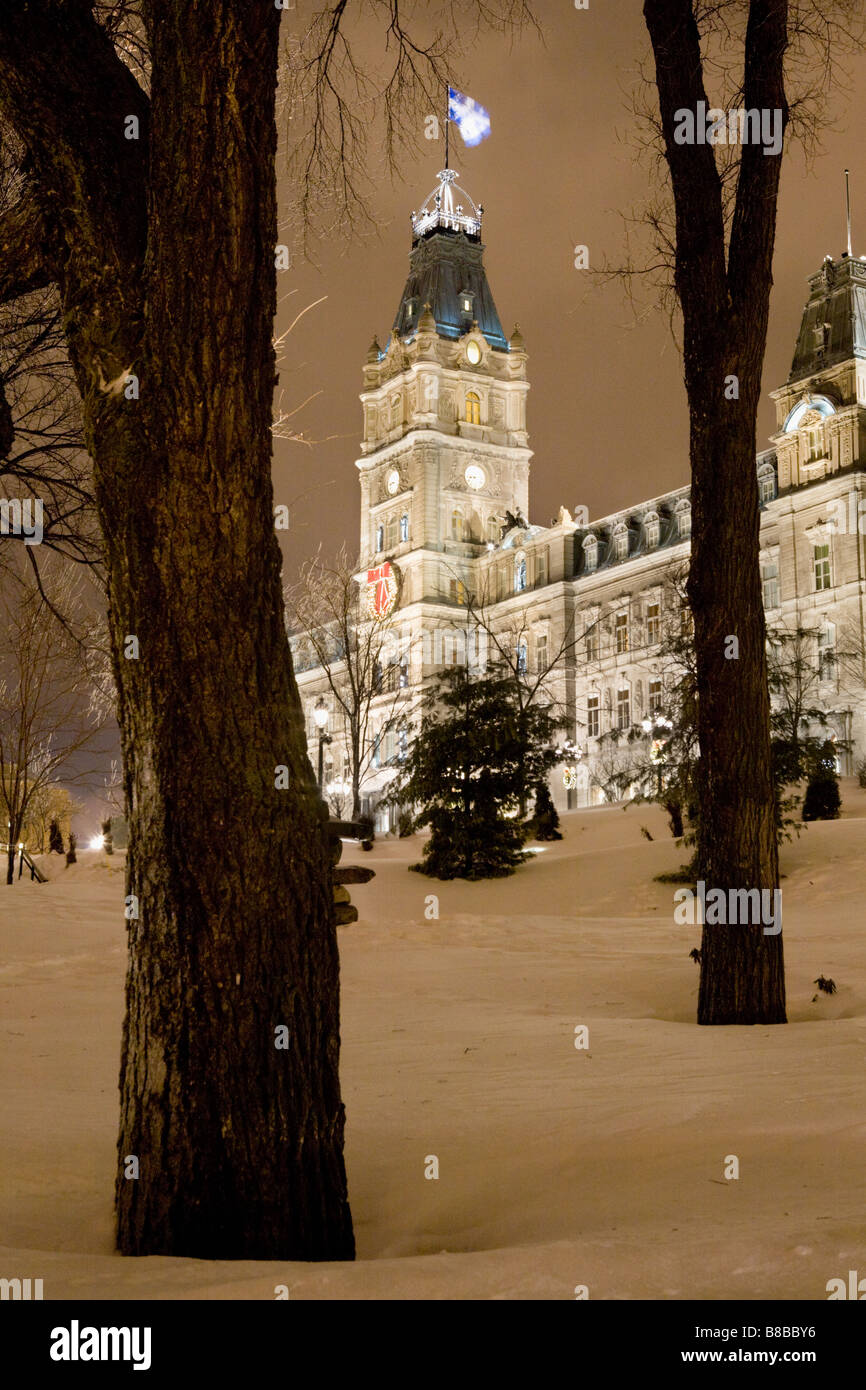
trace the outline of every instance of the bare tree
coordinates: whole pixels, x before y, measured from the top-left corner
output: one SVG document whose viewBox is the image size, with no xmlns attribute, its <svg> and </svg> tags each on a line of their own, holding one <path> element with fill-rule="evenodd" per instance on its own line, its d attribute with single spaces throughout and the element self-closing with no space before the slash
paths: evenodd
<svg viewBox="0 0 866 1390">
<path fill-rule="evenodd" d="M 0 796 L 7 823 L 7 884 L 13 883 L 15 848 L 29 819 L 50 814 L 50 798 L 60 773 L 68 785 L 82 784 L 93 776 L 93 768 L 80 757 L 92 744 L 102 725 L 89 711 L 88 681 L 80 643 L 75 641 L 73 629 L 82 619 L 72 575 L 43 572 L 43 583 L 49 589 L 47 601 L 31 576 L 16 584 L 8 575 L 0 587 Z"/>
<path fill-rule="evenodd" d="M 331 562 L 324 559 L 321 550 L 302 565 L 298 581 L 286 590 L 286 602 L 293 639 L 295 664 L 302 669 L 312 666 L 321 671 L 343 724 L 336 737 L 344 740 L 348 758 L 353 818 L 360 816 L 362 791 L 373 763 L 375 746 L 374 729 L 408 717 L 411 644 L 399 625 L 399 609 L 393 606 L 382 616 L 364 611 L 364 593 L 356 578 L 360 567 L 351 561 L 345 545 Z"/>
</svg>

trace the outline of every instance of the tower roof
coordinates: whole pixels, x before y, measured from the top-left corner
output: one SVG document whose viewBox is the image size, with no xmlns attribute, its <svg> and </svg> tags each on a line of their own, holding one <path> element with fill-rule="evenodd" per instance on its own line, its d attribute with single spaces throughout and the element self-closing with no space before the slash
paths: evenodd
<svg viewBox="0 0 866 1390">
<path fill-rule="evenodd" d="M 461 337 L 477 322 L 477 326 L 491 347 L 507 351 L 508 345 L 485 274 L 483 263 L 483 245 L 480 239 L 482 210 L 456 183 L 457 172 L 448 168 L 439 174 L 439 183 L 423 204 L 420 212 L 412 214 L 413 237 L 409 273 L 393 324 L 393 333 L 404 338 L 415 333 L 425 305 L 429 304 L 439 336 L 455 340 Z"/>
<path fill-rule="evenodd" d="M 866 357 L 866 262 L 844 255 L 837 260 L 827 256 L 820 271 L 809 278 L 810 296 L 804 309 L 792 365 L 788 380 L 792 382 L 808 377 L 828 367 L 855 357 Z"/>
</svg>

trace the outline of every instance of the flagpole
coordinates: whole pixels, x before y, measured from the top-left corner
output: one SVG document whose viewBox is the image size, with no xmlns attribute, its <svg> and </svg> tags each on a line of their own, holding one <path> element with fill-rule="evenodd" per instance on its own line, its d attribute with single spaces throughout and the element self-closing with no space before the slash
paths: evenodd
<svg viewBox="0 0 866 1390">
<path fill-rule="evenodd" d="M 449 93 L 449 83 L 446 82 L 446 102 L 445 131 L 445 169 L 449 169 L 449 112 L 450 108 Z"/>
</svg>

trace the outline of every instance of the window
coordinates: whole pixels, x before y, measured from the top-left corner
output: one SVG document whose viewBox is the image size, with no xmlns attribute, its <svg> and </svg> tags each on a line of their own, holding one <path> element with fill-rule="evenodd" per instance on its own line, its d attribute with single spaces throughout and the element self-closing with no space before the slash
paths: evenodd
<svg viewBox="0 0 866 1390">
<path fill-rule="evenodd" d="M 400 659 L 399 672 L 399 688 L 404 689 L 408 688 L 409 682 L 409 663 L 408 656 L 404 654 Z"/>
<path fill-rule="evenodd" d="M 614 538 L 614 548 L 615 558 L 619 560 L 625 559 L 628 554 L 628 534 L 627 530 L 623 529 L 616 532 Z"/>
<path fill-rule="evenodd" d="M 819 678 L 823 681 L 832 681 L 835 676 L 835 627 L 829 624 L 818 632 L 817 643 L 818 660 L 817 664 Z"/>
<path fill-rule="evenodd" d="M 773 501 L 776 495 L 775 476 L 771 471 L 767 471 L 759 476 L 759 501 L 763 505 Z"/>
<path fill-rule="evenodd" d="M 443 639 L 443 664 L 448 667 L 456 665 L 456 639 L 455 635 L 446 633 Z"/>
<path fill-rule="evenodd" d="M 813 546 L 815 581 L 815 588 L 817 592 L 831 588 L 830 544 L 828 543 Z"/>
<path fill-rule="evenodd" d="M 535 645 L 536 663 L 536 669 L 539 674 L 544 674 L 548 668 L 548 640 L 547 633 L 537 636 Z"/>
<path fill-rule="evenodd" d="M 805 433 L 806 437 L 806 462 L 812 462 L 817 461 L 824 457 L 823 428 L 822 424 L 815 424 L 808 427 Z"/>
<path fill-rule="evenodd" d="M 584 636 L 586 656 L 587 661 L 597 661 L 599 657 L 599 636 L 597 624 L 592 623 L 585 630 Z"/>
<path fill-rule="evenodd" d="M 680 609 L 680 634 L 684 637 L 691 637 L 693 634 L 693 623 L 691 611 L 687 603 L 683 602 Z"/>
<path fill-rule="evenodd" d="M 499 524 L 495 516 L 491 515 L 487 521 L 487 536 L 488 542 L 497 543 L 500 537 L 500 531 Z"/>
<path fill-rule="evenodd" d="M 684 509 L 678 512 L 676 517 L 677 527 L 677 534 L 680 539 L 688 538 L 691 534 L 691 514 L 690 509 Z"/>
<path fill-rule="evenodd" d="M 631 725 L 630 702 L 630 691 L 628 687 L 617 690 L 617 729 L 622 730 L 626 729 Z"/>
<path fill-rule="evenodd" d="M 399 526 L 400 542 L 406 542 L 409 538 L 409 519 L 408 514 L 403 514 L 400 518 Z"/>
<path fill-rule="evenodd" d="M 547 584 L 548 567 L 547 560 L 547 550 L 544 549 L 537 552 L 535 560 L 535 578 L 537 586 L 542 586 Z"/>
<path fill-rule="evenodd" d="M 452 601 L 464 607 L 467 600 L 465 584 L 462 579 L 451 579 L 449 585 L 449 596 Z"/>
<path fill-rule="evenodd" d="M 660 679 L 653 679 L 648 682 L 648 714 L 651 716 L 660 711 L 662 707 L 662 683 Z"/>
<path fill-rule="evenodd" d="M 646 612 L 646 639 L 648 645 L 657 645 L 660 641 L 661 635 L 660 612 L 660 602 L 656 602 L 648 604 Z"/>
<path fill-rule="evenodd" d="M 387 547 L 389 550 L 394 548 L 397 544 L 398 526 L 398 520 L 396 515 L 393 515 L 388 518 L 387 525 Z"/>
<path fill-rule="evenodd" d="M 644 523 L 645 539 L 647 548 L 653 548 L 659 544 L 660 525 L 658 516 L 654 516 L 647 517 Z"/>
<path fill-rule="evenodd" d="M 376 551 L 381 552 L 384 548 L 384 527 L 382 523 L 379 523 L 376 528 Z"/>
<path fill-rule="evenodd" d="M 462 541 L 464 533 L 464 520 L 462 512 L 459 508 L 455 508 L 452 512 L 451 521 L 451 536 L 453 540 Z"/>
<path fill-rule="evenodd" d="M 770 610 L 780 607 L 780 593 L 778 571 L 778 563 L 775 559 L 761 562 L 761 571 L 763 602 L 765 609 Z"/>
<path fill-rule="evenodd" d="M 527 669 L 527 644 L 525 639 L 521 639 L 518 644 L 516 655 L 517 659 L 516 668 L 518 673 L 525 673 Z"/>
<path fill-rule="evenodd" d="M 378 732 L 374 737 L 373 741 L 372 762 L 374 767 L 379 768 L 381 761 L 381 736 Z"/>
<path fill-rule="evenodd" d="M 598 737 L 600 732 L 600 721 L 599 696 L 595 694 L 587 697 L 587 733 L 589 737 Z"/>
<path fill-rule="evenodd" d="M 596 536 L 589 536 L 584 540 L 583 545 L 585 560 L 585 568 L 587 572 L 593 572 L 597 568 L 598 542 Z"/>
<path fill-rule="evenodd" d="M 616 615 L 614 627 L 615 635 L 615 649 L 618 654 L 624 653 L 629 650 L 629 630 L 628 615 L 625 613 L 620 613 Z"/>
<path fill-rule="evenodd" d="M 480 399 L 477 393 L 473 392 L 468 392 L 466 396 L 466 411 L 465 416 L 466 422 L 472 425 L 481 425 L 481 410 Z"/>
<path fill-rule="evenodd" d="M 404 762 L 408 754 L 408 733 L 405 726 L 401 726 L 398 732 L 398 741 L 397 754 L 399 762 Z"/>
<path fill-rule="evenodd" d="M 471 313 L 473 308 L 473 297 L 471 293 L 463 293 L 461 296 L 461 311 L 464 313 Z"/>
<path fill-rule="evenodd" d="M 514 571 L 514 593 L 525 591 L 527 585 L 527 569 L 525 556 L 521 555 L 515 560 Z"/>
</svg>

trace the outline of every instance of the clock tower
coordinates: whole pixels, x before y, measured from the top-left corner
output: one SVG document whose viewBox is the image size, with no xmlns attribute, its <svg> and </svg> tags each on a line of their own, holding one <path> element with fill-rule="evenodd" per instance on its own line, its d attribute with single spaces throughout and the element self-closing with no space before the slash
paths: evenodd
<svg viewBox="0 0 866 1390">
<path fill-rule="evenodd" d="M 446 168 L 419 212 L 413 212 L 409 273 L 385 348 L 373 340 L 363 371 L 364 430 L 358 467 L 362 494 L 360 547 L 361 564 L 371 571 L 392 570 L 399 575 L 399 608 L 451 602 L 472 586 L 474 563 L 500 542 L 507 515 L 527 516 L 530 454 L 526 429 L 527 357 L 519 331 L 505 337 L 484 269 L 481 235 L 482 209 L 456 184 L 457 172 Z"/>
</svg>

